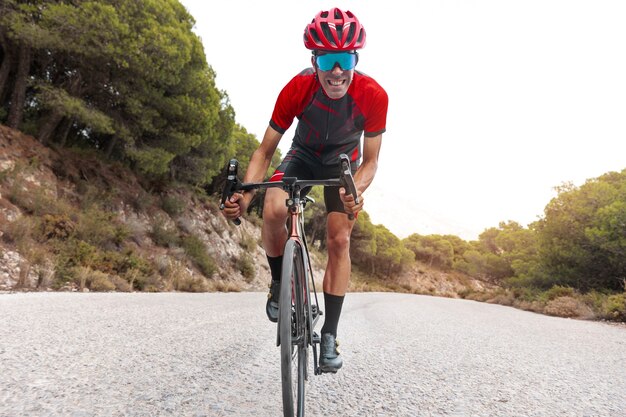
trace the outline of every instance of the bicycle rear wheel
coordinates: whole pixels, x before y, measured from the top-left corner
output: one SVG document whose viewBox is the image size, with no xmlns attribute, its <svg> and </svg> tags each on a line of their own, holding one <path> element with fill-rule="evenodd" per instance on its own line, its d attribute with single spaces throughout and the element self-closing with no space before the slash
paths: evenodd
<svg viewBox="0 0 626 417">
<path fill-rule="evenodd" d="M 280 298 L 279 303 L 279 332 L 281 351 L 281 363 L 283 412 L 285 417 L 304 417 L 306 371 L 308 360 L 308 356 L 304 304 L 305 300 L 304 291 L 305 270 L 302 249 L 298 243 L 290 240 L 287 243 L 283 257 Z"/>
</svg>

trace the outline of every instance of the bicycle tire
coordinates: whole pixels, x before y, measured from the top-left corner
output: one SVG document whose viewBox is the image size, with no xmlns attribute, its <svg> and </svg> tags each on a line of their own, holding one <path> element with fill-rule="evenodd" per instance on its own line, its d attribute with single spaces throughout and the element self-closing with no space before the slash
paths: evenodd
<svg viewBox="0 0 626 417">
<path fill-rule="evenodd" d="M 279 333 L 281 350 L 281 374 L 283 405 L 283 413 L 285 417 L 304 417 L 306 368 L 308 364 L 307 327 L 305 321 L 304 304 L 305 300 L 303 283 L 306 278 L 305 274 L 302 248 L 297 242 L 289 240 L 286 245 L 283 257 L 281 284 L 281 290 L 279 302 Z"/>
</svg>

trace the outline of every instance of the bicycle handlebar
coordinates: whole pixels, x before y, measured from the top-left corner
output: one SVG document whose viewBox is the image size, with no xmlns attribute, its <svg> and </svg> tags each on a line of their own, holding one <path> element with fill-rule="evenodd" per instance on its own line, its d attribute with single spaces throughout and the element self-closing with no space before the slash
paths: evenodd
<svg viewBox="0 0 626 417">
<path fill-rule="evenodd" d="M 281 188 L 289 193 L 289 198 L 295 198 L 296 196 L 303 187 L 310 187 L 318 185 L 323 186 L 339 186 L 344 188 L 346 192 L 354 197 L 356 205 L 360 203 L 351 169 L 350 160 L 347 155 L 341 154 L 339 158 L 340 174 L 340 178 L 321 180 L 300 180 L 295 177 L 283 177 L 280 181 L 252 183 L 243 183 L 237 178 L 238 162 L 236 159 L 231 159 L 227 166 L 227 178 L 222 193 L 221 202 L 219 207 L 222 211 L 225 207 L 225 200 L 238 191 L 248 191 L 257 189 L 276 188 Z M 238 218 L 231 220 L 237 225 L 241 225 L 241 220 Z M 350 220 L 354 220 L 354 215 L 350 213 L 348 216 Z"/>
</svg>

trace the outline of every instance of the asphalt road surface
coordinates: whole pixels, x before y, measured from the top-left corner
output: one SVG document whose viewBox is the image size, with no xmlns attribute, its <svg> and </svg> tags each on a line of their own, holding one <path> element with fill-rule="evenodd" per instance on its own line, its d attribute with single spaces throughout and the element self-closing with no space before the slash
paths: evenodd
<svg viewBox="0 0 626 417">
<path fill-rule="evenodd" d="M 275 417 L 281 415 L 279 350 L 275 345 L 275 325 L 265 319 L 265 293 L 152 294 L 0 293 L 0 417 L 45 416 L 83 417 L 94 416 L 236 416 Z M 345 366 L 337 375 L 310 376 L 307 386 L 307 416 L 421 416 L 626 417 L 626 328 L 607 324 L 549 317 L 500 306 L 468 301 L 412 295 L 370 293 L 348 294 L 338 332 Z"/>
</svg>

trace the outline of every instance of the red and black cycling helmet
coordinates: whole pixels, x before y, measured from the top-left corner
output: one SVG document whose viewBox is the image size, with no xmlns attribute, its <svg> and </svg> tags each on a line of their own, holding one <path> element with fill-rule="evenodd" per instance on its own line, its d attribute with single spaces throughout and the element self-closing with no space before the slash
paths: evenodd
<svg viewBox="0 0 626 417">
<path fill-rule="evenodd" d="M 338 8 L 333 8 L 328 11 L 320 11 L 314 18 L 311 23 L 306 26 L 304 33 L 304 43 L 306 48 L 312 50 L 320 50 L 336 52 L 340 52 L 351 51 L 365 47 L 366 34 L 364 29 L 354 14 L 349 11 L 343 11 Z"/>
</svg>

